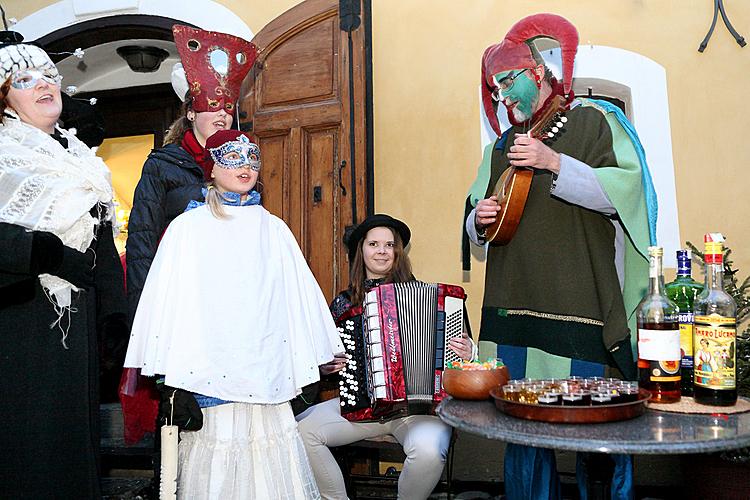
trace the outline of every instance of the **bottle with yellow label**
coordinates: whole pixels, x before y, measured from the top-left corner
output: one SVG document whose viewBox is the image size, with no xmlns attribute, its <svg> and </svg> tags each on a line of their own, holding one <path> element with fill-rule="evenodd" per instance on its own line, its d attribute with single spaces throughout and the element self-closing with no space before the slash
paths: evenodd
<svg viewBox="0 0 750 500">
<path fill-rule="evenodd" d="M 731 406 L 737 402 L 736 373 L 736 302 L 723 288 L 723 235 L 716 233 L 709 233 L 704 236 L 705 248 L 705 288 L 696 300 L 694 306 L 694 326 L 693 333 L 694 355 L 694 398 L 697 403 L 718 406 Z"/>
</svg>

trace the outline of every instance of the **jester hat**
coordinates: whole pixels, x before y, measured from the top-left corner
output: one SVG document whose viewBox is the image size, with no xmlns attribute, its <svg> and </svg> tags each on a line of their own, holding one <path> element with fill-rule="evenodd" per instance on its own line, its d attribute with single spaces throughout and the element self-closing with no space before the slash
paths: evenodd
<svg viewBox="0 0 750 500">
<path fill-rule="evenodd" d="M 252 67 L 257 57 L 257 49 L 254 44 L 238 37 L 227 34 L 202 30 L 182 25 L 175 25 L 172 29 L 177 48 L 186 76 L 189 92 L 193 100 L 192 107 L 197 112 L 214 112 L 224 108 L 228 114 L 233 114 L 243 80 Z"/>
<path fill-rule="evenodd" d="M 533 41 L 539 38 L 552 38 L 560 43 L 562 58 L 562 80 L 565 97 L 570 96 L 574 61 L 578 46 L 578 33 L 575 27 L 563 17 L 554 14 L 544 13 L 526 17 L 516 23 L 509 31 L 501 42 L 486 48 L 482 61 L 482 101 L 486 115 L 492 128 L 499 137 L 502 133 L 497 119 L 495 105 L 491 96 L 493 90 L 496 85 L 493 78 L 495 74 L 516 69 L 534 68 L 544 62 Z"/>
</svg>

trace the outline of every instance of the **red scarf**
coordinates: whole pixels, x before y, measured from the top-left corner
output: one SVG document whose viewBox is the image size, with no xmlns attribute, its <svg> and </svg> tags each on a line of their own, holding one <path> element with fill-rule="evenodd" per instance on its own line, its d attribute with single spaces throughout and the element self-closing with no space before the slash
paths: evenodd
<svg viewBox="0 0 750 500">
<path fill-rule="evenodd" d="M 207 150 L 202 146 L 201 146 L 192 130 L 188 130 L 184 135 L 181 143 L 181 147 L 188 152 L 202 169 L 204 173 L 204 180 L 208 181 L 213 167 L 213 162 Z"/>
</svg>

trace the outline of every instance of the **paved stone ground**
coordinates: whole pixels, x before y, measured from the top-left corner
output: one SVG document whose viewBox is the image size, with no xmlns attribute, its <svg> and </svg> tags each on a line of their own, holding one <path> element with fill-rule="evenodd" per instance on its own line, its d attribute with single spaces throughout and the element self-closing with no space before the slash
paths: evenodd
<svg viewBox="0 0 750 500">
<path fill-rule="evenodd" d="M 458 500 L 485 499 L 501 500 L 504 489 L 502 483 L 503 459 L 505 444 L 460 432 L 454 445 L 453 499 Z M 666 500 L 686 498 L 683 494 L 672 488 L 680 488 L 685 480 L 681 458 L 660 456 L 640 456 L 635 458 L 636 499 L 661 499 Z M 576 456 L 574 452 L 558 452 L 556 459 L 561 478 L 563 499 L 578 499 L 577 488 L 575 484 L 575 464 Z M 355 481 L 357 498 L 380 499 L 395 499 L 395 480 L 391 480 L 382 485 L 372 482 L 359 486 Z M 443 500 L 448 498 L 443 481 L 430 498 L 434 500 Z"/>
<path fill-rule="evenodd" d="M 460 432 L 454 446 L 453 499 L 458 500 L 485 499 L 500 499 L 503 491 L 502 479 L 504 444 Z M 685 464 L 691 457 L 637 456 L 635 460 L 635 481 L 637 486 L 636 495 L 637 499 L 654 498 L 668 500 L 672 498 L 685 498 L 683 484 L 689 484 L 691 475 L 686 471 Z M 103 484 L 105 499 L 150 500 L 159 497 L 145 489 L 149 482 L 150 473 L 148 456 L 140 457 L 140 463 L 136 463 L 138 457 L 111 457 L 105 463 L 105 470 L 109 472 Z M 563 485 L 563 494 L 566 499 L 577 499 L 575 484 L 575 452 L 557 452 L 557 463 Z M 392 499 L 396 496 L 395 479 L 357 483 L 357 497 L 369 499 Z M 443 481 L 431 498 L 435 500 L 448 499 Z M 111 443 L 112 449 L 117 449 L 120 443 Z"/>
<path fill-rule="evenodd" d="M 455 445 L 453 482 L 457 485 L 455 499 L 466 500 L 470 498 L 499 498 L 503 476 L 503 460 L 505 444 L 465 433 L 459 433 Z M 636 497 L 641 499 L 650 498 L 660 498 L 664 499 L 681 498 L 677 493 L 669 494 L 670 488 L 681 487 L 685 480 L 681 457 L 676 457 L 643 455 L 635 457 L 634 467 L 635 473 Z M 565 498 L 578 498 L 575 484 L 575 468 L 576 456 L 575 452 L 560 451 L 555 454 Z M 484 488 L 479 494 L 460 490 L 463 483 L 472 486 L 474 482 L 489 483 L 490 489 Z"/>
</svg>

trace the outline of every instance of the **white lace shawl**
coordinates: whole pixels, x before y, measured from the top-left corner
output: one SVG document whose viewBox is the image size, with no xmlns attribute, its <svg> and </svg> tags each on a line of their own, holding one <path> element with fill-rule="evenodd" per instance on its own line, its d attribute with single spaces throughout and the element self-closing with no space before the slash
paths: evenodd
<svg viewBox="0 0 750 500">
<path fill-rule="evenodd" d="M 107 207 L 105 217 L 112 219 L 114 228 L 113 194 L 110 171 L 101 159 L 87 146 L 71 133 L 56 126 L 59 133 L 69 141 L 67 151 L 62 145 L 40 129 L 22 122 L 11 109 L 5 112 L 15 118 L 6 118 L 4 124 L 0 124 L 0 221 L 22 226 L 30 230 L 47 231 L 59 236 L 65 245 L 80 251 L 85 251 L 93 240 L 98 220 L 90 215 L 89 210 L 99 203 Z M 71 306 L 71 290 L 77 290 L 72 284 L 56 276 L 44 274 L 39 277 L 42 286 L 58 310 L 60 316 Z"/>
</svg>

